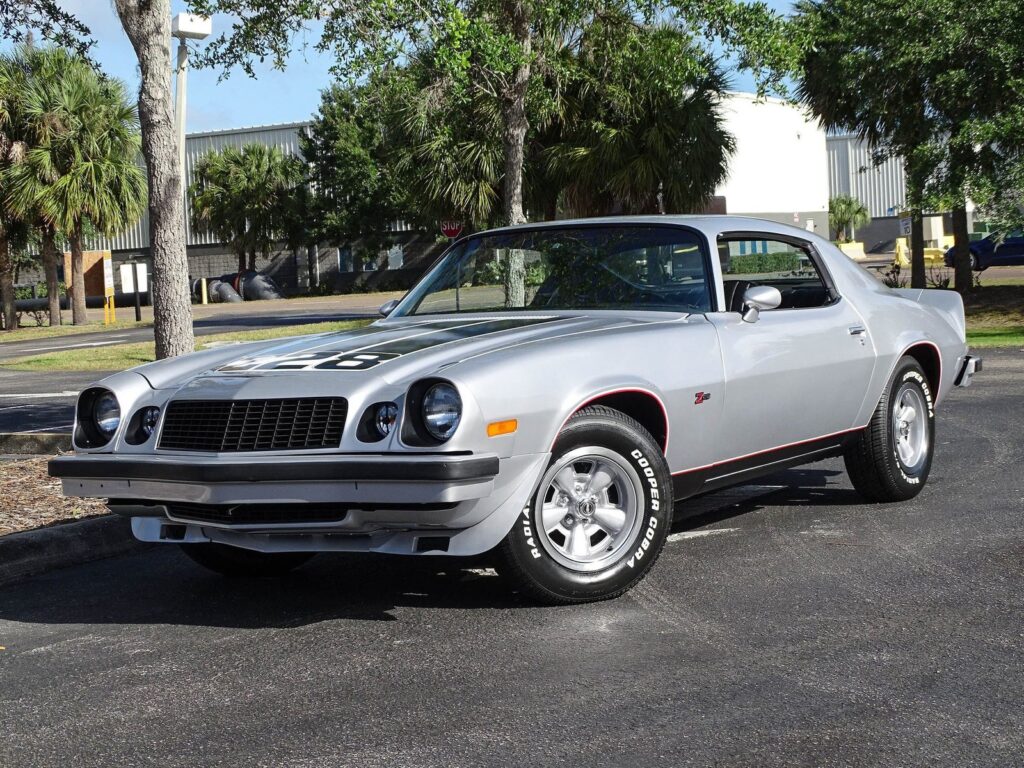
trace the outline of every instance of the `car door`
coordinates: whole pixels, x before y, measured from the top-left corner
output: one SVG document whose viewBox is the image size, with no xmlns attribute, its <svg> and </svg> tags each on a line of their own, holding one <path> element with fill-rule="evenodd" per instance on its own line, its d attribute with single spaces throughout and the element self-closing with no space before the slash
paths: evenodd
<svg viewBox="0 0 1024 768">
<path fill-rule="evenodd" d="M 994 266 L 1024 264 L 1024 232 L 1018 231 L 1009 232 L 1004 239 L 996 246 L 994 255 L 990 262 Z"/>
<path fill-rule="evenodd" d="M 724 403 L 717 454 L 720 475 L 814 451 L 817 443 L 834 443 L 855 425 L 875 363 L 874 346 L 862 319 L 848 300 L 839 295 L 816 249 L 807 241 L 786 236 L 753 233 L 726 233 L 719 238 L 719 255 L 726 306 L 708 316 L 719 334 L 724 371 Z M 755 322 L 743 321 L 743 291 L 752 285 L 768 285 L 778 288 L 784 298 L 779 308 L 762 311 Z"/>
</svg>

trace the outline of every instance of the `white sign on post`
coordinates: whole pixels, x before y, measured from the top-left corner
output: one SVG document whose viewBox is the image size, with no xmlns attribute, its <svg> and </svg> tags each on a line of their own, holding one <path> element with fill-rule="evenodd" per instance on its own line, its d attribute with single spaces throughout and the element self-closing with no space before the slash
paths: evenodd
<svg viewBox="0 0 1024 768">
<path fill-rule="evenodd" d="M 109 252 L 104 254 L 103 261 L 104 286 L 105 296 L 113 296 L 115 292 L 114 276 L 112 260 Z"/>
<path fill-rule="evenodd" d="M 912 233 L 912 219 L 909 217 L 901 217 L 899 221 L 901 235 L 909 237 Z"/>
<path fill-rule="evenodd" d="M 135 293 L 134 271 L 136 268 L 139 276 L 140 293 L 146 293 L 148 290 L 148 283 L 147 264 L 139 262 L 136 267 L 131 264 L 121 264 L 119 267 L 121 288 L 123 293 Z"/>
</svg>

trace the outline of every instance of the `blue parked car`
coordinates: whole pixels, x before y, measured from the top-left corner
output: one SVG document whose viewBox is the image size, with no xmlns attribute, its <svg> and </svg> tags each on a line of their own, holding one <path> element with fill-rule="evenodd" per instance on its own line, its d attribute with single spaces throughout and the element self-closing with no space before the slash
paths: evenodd
<svg viewBox="0 0 1024 768">
<path fill-rule="evenodd" d="M 1000 242 L 998 236 L 994 234 L 988 236 L 980 240 L 970 243 L 971 263 L 972 270 L 981 271 L 991 266 L 1024 265 L 1024 232 L 1017 230 L 1009 233 Z M 949 267 L 954 267 L 954 248 L 949 248 L 945 254 L 945 264 Z"/>
</svg>

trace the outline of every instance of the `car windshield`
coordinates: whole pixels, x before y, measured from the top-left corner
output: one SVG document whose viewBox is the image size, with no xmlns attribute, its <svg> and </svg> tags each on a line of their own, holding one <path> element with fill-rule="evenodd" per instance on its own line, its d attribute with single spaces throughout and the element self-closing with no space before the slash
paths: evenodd
<svg viewBox="0 0 1024 768">
<path fill-rule="evenodd" d="M 447 252 L 438 264 L 415 286 L 398 310 L 395 316 L 518 310 L 636 309 L 681 312 L 706 312 L 711 308 L 707 262 L 698 236 L 687 228 L 651 226 L 524 228 L 467 238 Z"/>
</svg>

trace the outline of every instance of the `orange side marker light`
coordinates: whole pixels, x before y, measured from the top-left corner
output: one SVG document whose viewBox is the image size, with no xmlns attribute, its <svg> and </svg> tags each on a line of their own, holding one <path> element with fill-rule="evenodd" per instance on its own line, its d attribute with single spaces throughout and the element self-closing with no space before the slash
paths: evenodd
<svg viewBox="0 0 1024 768">
<path fill-rule="evenodd" d="M 490 437 L 513 433 L 517 430 L 518 423 L 517 419 L 509 419 L 500 421 L 492 422 L 487 425 L 487 435 Z"/>
</svg>

